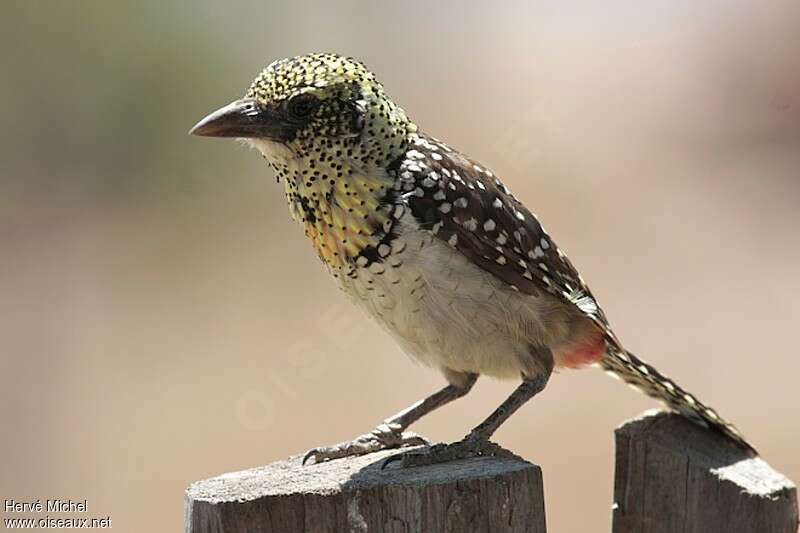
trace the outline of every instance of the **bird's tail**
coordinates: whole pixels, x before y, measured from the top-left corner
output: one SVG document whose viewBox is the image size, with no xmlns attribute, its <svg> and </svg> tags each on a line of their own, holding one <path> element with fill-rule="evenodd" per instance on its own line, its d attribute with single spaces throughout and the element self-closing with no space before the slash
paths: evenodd
<svg viewBox="0 0 800 533">
<path fill-rule="evenodd" d="M 715 410 L 699 401 L 695 396 L 681 388 L 673 381 L 631 353 L 621 348 L 614 342 L 607 342 L 607 354 L 600 362 L 601 367 L 608 372 L 638 389 L 642 392 L 665 403 L 671 409 L 683 415 L 696 424 L 718 430 L 731 439 L 740 446 L 755 453 L 756 451 L 733 425 L 720 417 Z"/>
</svg>

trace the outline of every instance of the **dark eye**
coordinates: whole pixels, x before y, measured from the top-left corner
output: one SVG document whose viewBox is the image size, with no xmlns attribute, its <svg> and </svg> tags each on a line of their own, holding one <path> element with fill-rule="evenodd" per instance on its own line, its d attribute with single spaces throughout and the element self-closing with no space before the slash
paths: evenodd
<svg viewBox="0 0 800 533">
<path fill-rule="evenodd" d="M 308 93 L 304 93 L 293 97 L 288 103 L 288 109 L 290 114 L 294 117 L 300 119 L 304 119 L 309 117 L 318 109 L 319 101 L 316 96 Z"/>
</svg>

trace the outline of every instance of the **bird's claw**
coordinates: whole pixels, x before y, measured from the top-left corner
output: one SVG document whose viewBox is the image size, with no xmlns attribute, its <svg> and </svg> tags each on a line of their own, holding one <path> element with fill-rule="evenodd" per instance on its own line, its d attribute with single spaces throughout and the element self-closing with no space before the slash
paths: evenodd
<svg viewBox="0 0 800 533">
<path fill-rule="evenodd" d="M 360 436 L 353 440 L 326 447 L 313 448 L 305 454 L 302 461 L 303 466 L 313 457 L 315 464 L 345 457 L 362 455 L 382 450 L 422 445 L 428 445 L 429 441 L 423 437 L 413 432 L 403 432 L 399 426 L 383 423 L 371 432 Z"/>
<path fill-rule="evenodd" d="M 520 459 L 516 455 L 483 437 L 477 437 L 470 435 L 460 441 L 448 444 L 441 443 L 418 450 L 413 450 L 395 454 L 385 459 L 381 466 L 381 471 L 394 462 L 401 462 L 401 468 L 438 464 L 455 460 L 475 457 L 488 456 L 506 457 Z"/>
</svg>

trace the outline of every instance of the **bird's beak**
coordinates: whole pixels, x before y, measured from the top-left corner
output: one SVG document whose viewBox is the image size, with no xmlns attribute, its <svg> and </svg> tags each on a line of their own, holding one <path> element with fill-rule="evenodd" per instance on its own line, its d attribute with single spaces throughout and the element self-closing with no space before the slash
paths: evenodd
<svg viewBox="0 0 800 533">
<path fill-rule="evenodd" d="M 267 110 L 262 109 L 254 99 L 244 98 L 233 102 L 213 112 L 198 122 L 188 133 L 192 135 L 215 137 L 257 138 L 267 138 L 280 140 L 285 133 L 285 129 L 278 117 Z"/>
</svg>

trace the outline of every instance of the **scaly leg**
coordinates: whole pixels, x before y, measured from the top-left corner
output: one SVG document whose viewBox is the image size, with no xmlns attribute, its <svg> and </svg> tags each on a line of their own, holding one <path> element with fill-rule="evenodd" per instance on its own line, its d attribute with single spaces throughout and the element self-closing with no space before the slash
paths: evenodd
<svg viewBox="0 0 800 533">
<path fill-rule="evenodd" d="M 315 448 L 308 451 L 304 457 L 303 464 L 313 458 L 315 463 L 350 456 L 371 453 L 379 450 L 429 444 L 427 440 L 415 433 L 405 431 L 410 425 L 432 411 L 452 401 L 465 395 L 470 391 L 477 379 L 477 374 L 460 374 L 444 372 L 451 384 L 404 410 L 387 419 L 372 431 L 353 440 L 326 447 Z"/>
<path fill-rule="evenodd" d="M 552 362 L 543 368 L 542 373 L 534 377 L 523 377 L 523 381 L 503 403 L 479 425 L 460 441 L 449 444 L 437 444 L 421 450 L 414 450 L 393 455 L 384 461 L 382 468 L 393 462 L 402 461 L 402 467 L 428 465 L 477 456 L 515 456 L 510 452 L 505 451 L 498 445 L 489 441 L 494 432 L 515 412 L 524 404 L 545 388 L 552 370 Z"/>
</svg>

